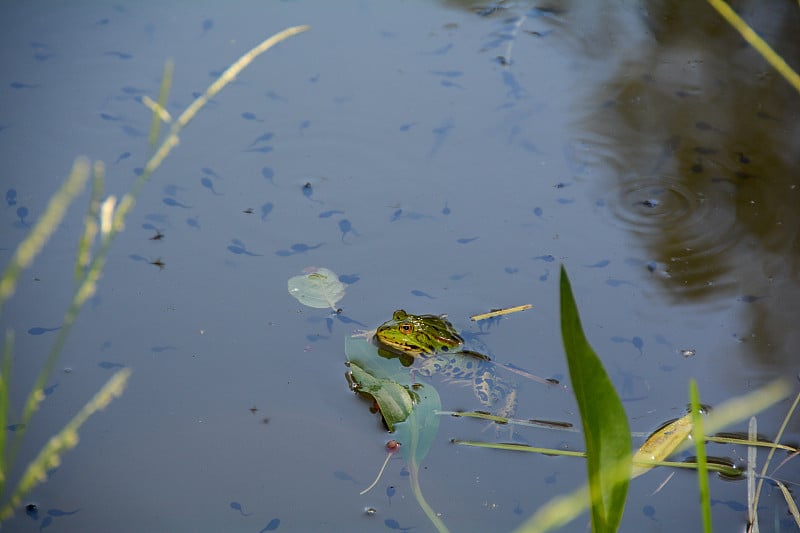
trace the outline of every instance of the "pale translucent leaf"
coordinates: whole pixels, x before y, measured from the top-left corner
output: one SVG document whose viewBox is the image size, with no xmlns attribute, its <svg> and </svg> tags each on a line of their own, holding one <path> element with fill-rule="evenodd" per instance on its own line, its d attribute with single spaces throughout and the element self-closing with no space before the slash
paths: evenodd
<svg viewBox="0 0 800 533">
<path fill-rule="evenodd" d="M 345 296 L 345 286 L 339 280 L 337 274 L 326 268 L 315 268 L 308 268 L 306 274 L 293 277 L 288 280 L 288 293 L 305 305 L 315 308 L 330 308 L 336 310 L 336 304 Z"/>
</svg>

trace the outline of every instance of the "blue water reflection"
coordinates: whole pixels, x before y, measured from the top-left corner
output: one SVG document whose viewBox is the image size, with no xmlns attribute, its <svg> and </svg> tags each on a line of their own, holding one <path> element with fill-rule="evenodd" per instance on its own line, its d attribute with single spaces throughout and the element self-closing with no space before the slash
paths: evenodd
<svg viewBox="0 0 800 533">
<path fill-rule="evenodd" d="M 145 97 L 157 100 L 163 61 L 173 57 L 176 70 L 166 107 L 173 119 L 241 54 L 275 31 L 300 22 L 314 28 L 257 58 L 181 132 L 178 147 L 148 181 L 110 254 L 94 300 L 76 322 L 53 379 L 47 381 L 41 406 L 29 427 L 9 416 L 5 430 L 16 436 L 25 428 L 24 462 L 83 405 L 116 369 L 134 370 L 126 393 L 82 427 L 78 448 L 62 457 L 63 468 L 30 496 L 44 511 L 19 513 L 7 527 L 82 531 L 209 531 L 430 530 L 430 523 L 410 496 L 408 464 L 392 457 L 374 494 L 360 495 L 384 460 L 385 431 L 346 387 L 342 340 L 356 330 L 374 328 L 401 307 L 420 313 L 446 313 L 466 338 L 488 345 L 499 362 L 547 376 L 567 376 L 558 329 L 558 264 L 568 265 L 588 336 L 623 398 L 635 431 L 646 432 L 683 409 L 687 379 L 696 377 L 706 398 L 721 401 L 795 368 L 796 238 L 793 129 L 793 105 L 760 63 L 756 72 L 737 41 L 706 48 L 703 39 L 671 43 L 695 35 L 691 23 L 652 38 L 664 17 L 643 18 L 619 5 L 540 7 L 527 2 L 478 4 L 451 2 L 237 2 L 224 5 L 131 5 L 11 3 L 0 21 L 8 59 L 1 75 L 5 101 L 0 143 L 5 168 L 2 253 L 6 259 L 42 215 L 77 154 L 107 162 L 104 196 L 122 198 L 145 169 L 152 116 Z M 572 490 L 585 476 L 583 463 L 557 458 L 457 448 L 449 438 L 493 439 L 474 421 L 445 417 L 420 476 L 425 497 L 454 531 L 511 531 L 552 496 Z M 24 272 L 1 326 L 17 330 L 12 404 L 20 406 L 57 331 L 74 282 L 74 257 L 89 202 L 86 192 L 69 212 L 32 269 Z M 692 477 L 678 474 L 656 495 L 666 471 L 634 482 L 624 526 L 632 531 L 663 525 L 694 531 L 698 522 L 678 510 L 695 503 Z M 308 266 L 332 268 L 345 286 L 346 296 L 325 310 L 305 307 L 287 294 L 286 279 Z M 526 418 L 576 421 L 574 402 L 522 382 L 518 412 Z M 715 525 L 728 531 L 742 522 L 741 485 L 713 483 Z M 550 447 L 583 449 L 580 435 L 522 427 L 518 439 Z M 468 388 L 441 384 L 444 409 L 480 409 Z M 526 302 L 535 306 L 525 313 L 474 325 L 471 314 Z M 741 79 L 717 62 L 728 53 L 736 55 Z M 771 412 L 758 422 L 768 432 L 783 413 Z M 736 113 L 715 112 L 720 102 L 736 104 Z M 780 495 L 762 496 L 777 509 Z M 763 143 L 745 134 L 757 128 Z"/>
</svg>

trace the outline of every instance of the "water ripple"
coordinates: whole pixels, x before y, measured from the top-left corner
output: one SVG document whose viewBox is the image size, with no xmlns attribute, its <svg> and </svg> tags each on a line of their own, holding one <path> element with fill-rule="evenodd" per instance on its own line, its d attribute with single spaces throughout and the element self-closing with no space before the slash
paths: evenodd
<svg viewBox="0 0 800 533">
<path fill-rule="evenodd" d="M 622 183 L 609 208 L 616 222 L 642 239 L 659 266 L 655 273 L 668 284 L 671 291 L 677 296 L 691 297 L 732 287 L 734 281 L 729 275 L 735 259 L 730 252 L 740 240 L 742 232 L 736 217 L 736 208 L 733 202 L 735 184 L 725 181 L 704 181 L 691 188 L 682 180 L 672 176 L 656 175 L 631 178 Z"/>
</svg>

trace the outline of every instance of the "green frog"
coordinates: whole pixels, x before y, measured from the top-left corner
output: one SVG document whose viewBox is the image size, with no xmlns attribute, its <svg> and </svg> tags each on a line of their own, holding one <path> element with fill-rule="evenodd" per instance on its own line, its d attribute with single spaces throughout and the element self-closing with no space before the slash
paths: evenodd
<svg viewBox="0 0 800 533">
<path fill-rule="evenodd" d="M 403 365 L 408 366 L 416 359 L 421 361 L 421 365 L 411 370 L 423 376 L 439 375 L 452 382 L 470 384 L 475 395 L 483 405 L 495 415 L 505 417 L 512 417 L 516 408 L 517 399 L 515 386 L 495 375 L 495 365 L 483 354 L 463 349 L 464 341 L 444 315 L 411 315 L 402 310 L 396 310 L 391 319 L 377 328 L 374 338 L 379 348 L 399 357 Z"/>
</svg>

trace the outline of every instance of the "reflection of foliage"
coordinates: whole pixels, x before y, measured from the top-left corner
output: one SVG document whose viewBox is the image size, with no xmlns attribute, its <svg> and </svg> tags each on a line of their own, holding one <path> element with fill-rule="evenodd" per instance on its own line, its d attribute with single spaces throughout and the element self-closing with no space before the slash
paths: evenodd
<svg viewBox="0 0 800 533">
<path fill-rule="evenodd" d="M 9 472 L 28 424 L 45 397 L 43 389 L 53 371 L 59 355 L 83 305 L 94 295 L 109 252 L 116 236 L 120 233 L 141 189 L 179 141 L 178 135 L 208 101 L 230 82 L 259 55 L 286 38 L 309 29 L 306 25 L 287 29 L 262 42 L 234 63 L 174 121 L 162 144 L 158 146 L 131 190 L 117 204 L 115 196 L 111 196 L 101 203 L 104 183 L 104 165 L 98 161 L 91 170 L 87 160 L 78 159 L 64 185 L 53 197 L 43 215 L 17 250 L 0 279 L 0 311 L 15 291 L 20 273 L 31 265 L 62 220 L 69 205 L 82 190 L 92 173 L 94 177 L 92 191 L 74 269 L 76 284 L 72 299 L 52 347 L 25 403 L 14 442 L 9 448 L 6 441 L 6 423 L 9 415 L 10 373 L 12 364 L 13 334 L 7 333 L 0 370 L 0 495 L 5 493 Z M 63 429 L 49 440 L 23 473 L 14 490 L 0 509 L 0 522 L 10 518 L 24 496 L 38 484 L 46 480 L 47 471 L 59 466 L 62 454 L 78 445 L 78 428 L 93 414 L 106 406 L 115 397 L 121 395 L 130 374 L 130 369 L 122 369 L 115 374 Z M 144 102 L 153 112 L 153 123 L 150 134 L 151 148 L 157 142 L 161 121 L 172 122 L 164 107 L 170 89 L 172 66 L 168 63 L 163 77 L 159 103 L 144 97 Z M 91 252 L 96 243 L 96 253 Z"/>
<path fill-rule="evenodd" d="M 654 282 L 663 285 L 665 295 L 679 302 L 709 301 L 739 296 L 752 313 L 753 335 L 763 341 L 753 345 L 767 361 L 789 352 L 781 348 L 797 344 L 797 329 L 787 309 L 796 309 L 800 294 L 799 278 L 800 216 L 796 170 L 800 155 L 800 123 L 790 118 L 800 113 L 800 99 L 795 91 L 756 54 L 707 3 L 648 2 L 647 18 L 640 21 L 617 20 L 620 64 L 597 71 L 591 113 L 580 119 L 587 130 L 584 154 L 577 155 L 615 183 L 605 190 L 621 191 L 617 197 L 608 199 L 614 212 L 647 249 Z M 758 31 L 792 64 L 800 55 L 800 41 L 795 36 L 800 20 L 800 9 L 790 3 L 763 13 L 756 2 L 751 17 Z M 575 29 L 576 47 L 584 44 L 577 36 L 585 28 Z M 587 20 L 570 13 L 572 20 Z"/>
</svg>

